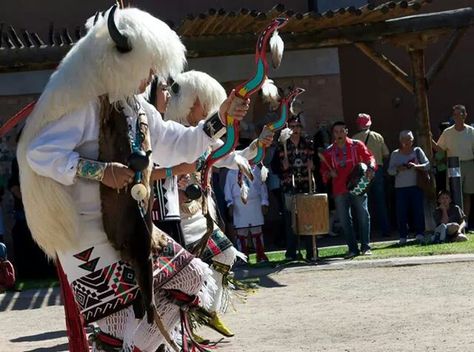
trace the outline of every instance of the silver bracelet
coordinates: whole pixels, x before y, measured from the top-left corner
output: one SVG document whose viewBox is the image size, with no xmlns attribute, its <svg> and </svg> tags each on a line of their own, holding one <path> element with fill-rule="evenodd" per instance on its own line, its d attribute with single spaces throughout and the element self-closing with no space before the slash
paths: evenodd
<svg viewBox="0 0 474 352">
<path fill-rule="evenodd" d="M 87 179 L 94 180 L 101 182 L 103 179 L 105 174 L 105 170 L 107 167 L 107 163 L 83 158 L 79 158 L 79 161 L 77 166 L 76 175 L 79 177 Z"/>
</svg>

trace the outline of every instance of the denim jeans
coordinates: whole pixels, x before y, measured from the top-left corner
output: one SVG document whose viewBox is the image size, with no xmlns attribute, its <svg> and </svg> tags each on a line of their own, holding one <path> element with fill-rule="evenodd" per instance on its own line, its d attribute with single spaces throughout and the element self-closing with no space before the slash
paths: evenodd
<svg viewBox="0 0 474 352">
<path fill-rule="evenodd" d="M 408 230 L 409 218 L 411 218 L 411 223 L 416 234 L 423 234 L 425 227 L 423 193 L 419 187 L 415 186 L 407 187 L 396 188 L 396 205 L 398 229 L 400 238 L 407 238 Z"/>
<path fill-rule="evenodd" d="M 357 219 L 357 232 L 360 238 L 361 246 L 360 250 L 363 251 L 370 249 L 370 217 L 368 209 L 367 198 L 367 194 L 356 196 L 348 192 L 346 193 L 335 196 L 335 202 L 337 215 L 341 224 L 343 232 L 349 251 L 355 254 L 360 254 L 353 223 L 352 216 L 353 214 Z"/>
<path fill-rule="evenodd" d="M 282 193 L 283 199 L 282 198 L 283 210 L 283 219 L 285 228 L 286 240 L 286 251 L 285 256 L 287 257 L 296 258 L 297 250 L 297 239 L 296 235 L 293 230 L 292 225 L 292 221 L 291 210 L 284 198 L 292 195 L 288 193 Z M 311 260 L 314 256 L 312 244 L 312 236 L 299 236 L 300 240 L 300 244 L 304 243 L 306 250 L 306 259 Z"/>
<path fill-rule="evenodd" d="M 385 194 L 384 171 L 381 165 L 377 170 L 370 186 L 369 195 L 369 199 L 374 209 L 376 219 L 380 230 L 383 235 L 390 233 L 390 227 L 387 212 L 387 207 Z"/>
</svg>

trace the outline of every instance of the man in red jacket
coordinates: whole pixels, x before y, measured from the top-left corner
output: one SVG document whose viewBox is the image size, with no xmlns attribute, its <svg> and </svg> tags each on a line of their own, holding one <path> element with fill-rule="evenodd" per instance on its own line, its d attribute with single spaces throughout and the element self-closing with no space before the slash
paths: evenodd
<svg viewBox="0 0 474 352">
<path fill-rule="evenodd" d="M 320 170 L 325 183 L 332 179 L 333 192 L 336 208 L 337 215 L 341 223 L 348 248 L 348 252 L 345 258 L 349 259 L 361 254 L 370 255 L 370 216 L 368 211 L 367 198 L 367 194 L 356 195 L 349 192 L 346 185 L 351 171 L 360 163 L 365 163 L 368 167 L 367 177 L 372 178 L 377 166 L 373 155 L 362 142 L 348 138 L 348 130 L 343 120 L 333 123 L 332 130 L 334 141 L 324 152 L 321 157 L 322 159 Z M 361 244 L 361 248 L 359 249 L 356 237 L 356 233 L 352 219 L 352 215 L 356 217 L 357 231 Z"/>
</svg>

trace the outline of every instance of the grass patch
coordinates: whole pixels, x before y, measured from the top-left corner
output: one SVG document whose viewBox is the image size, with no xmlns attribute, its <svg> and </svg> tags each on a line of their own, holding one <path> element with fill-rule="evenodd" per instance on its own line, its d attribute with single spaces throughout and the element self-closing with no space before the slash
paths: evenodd
<svg viewBox="0 0 474 352">
<path fill-rule="evenodd" d="M 372 243 L 372 256 L 360 256 L 353 259 L 356 260 L 383 259 L 397 257 L 427 256 L 436 255 L 474 253 L 474 233 L 471 232 L 468 236 L 470 241 L 462 242 L 456 242 L 441 244 L 428 244 L 422 245 L 418 244 L 414 241 L 409 242 L 403 246 L 399 246 L 397 241 L 389 243 Z M 269 263 L 256 263 L 255 254 L 250 254 L 249 261 L 250 266 L 255 267 L 272 266 L 285 263 L 285 251 L 267 252 Z M 338 246 L 334 247 L 324 247 L 319 249 L 319 253 L 320 259 L 343 258 L 347 251 L 347 246 Z M 306 253 L 302 250 L 303 257 Z"/>
</svg>

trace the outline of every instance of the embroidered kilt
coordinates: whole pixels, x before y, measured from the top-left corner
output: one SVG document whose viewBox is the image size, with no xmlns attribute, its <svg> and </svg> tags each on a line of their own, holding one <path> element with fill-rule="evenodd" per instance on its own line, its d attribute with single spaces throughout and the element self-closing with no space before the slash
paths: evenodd
<svg viewBox="0 0 474 352">
<path fill-rule="evenodd" d="M 228 239 L 226 235 L 218 228 L 214 230 L 214 231 L 209 238 L 205 248 L 200 258 L 200 259 L 209 264 L 212 264 L 212 258 L 221 253 L 225 250 L 233 246 L 232 242 Z M 188 248 L 191 252 L 197 246 L 198 246 L 200 241 L 197 241 L 188 246 Z"/>
<path fill-rule="evenodd" d="M 104 266 L 98 270 L 94 270 L 101 257 L 100 246 L 89 248 L 72 256 L 84 264 L 78 265 L 84 270 L 90 271 L 90 273 L 77 278 L 70 283 L 80 310 L 84 317 L 86 324 L 99 320 L 132 304 L 138 295 L 139 289 L 135 279 L 135 273 L 131 266 L 120 260 Z M 167 245 L 160 251 L 152 252 L 153 262 L 154 290 L 158 290 L 191 262 L 194 257 L 180 245 L 167 236 Z"/>
</svg>

